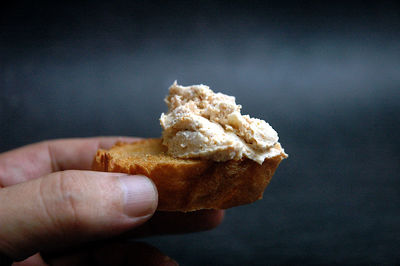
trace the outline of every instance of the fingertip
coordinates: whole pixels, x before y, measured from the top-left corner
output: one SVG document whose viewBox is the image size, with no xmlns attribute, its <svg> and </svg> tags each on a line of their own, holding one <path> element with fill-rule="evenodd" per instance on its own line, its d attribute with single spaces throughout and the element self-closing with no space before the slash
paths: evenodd
<svg viewBox="0 0 400 266">
<path fill-rule="evenodd" d="M 214 210 L 214 215 L 212 219 L 211 217 L 210 228 L 208 229 L 212 229 L 218 227 L 223 221 L 225 217 L 225 211 L 223 210 Z"/>
<path fill-rule="evenodd" d="M 208 210 L 203 210 L 192 212 L 191 215 L 193 215 L 193 218 L 197 218 L 202 223 L 196 223 L 197 227 L 198 226 L 199 230 L 209 230 L 213 229 L 217 227 L 222 223 L 225 216 L 225 211 L 223 210 L 215 210 L 212 209 Z"/>
</svg>

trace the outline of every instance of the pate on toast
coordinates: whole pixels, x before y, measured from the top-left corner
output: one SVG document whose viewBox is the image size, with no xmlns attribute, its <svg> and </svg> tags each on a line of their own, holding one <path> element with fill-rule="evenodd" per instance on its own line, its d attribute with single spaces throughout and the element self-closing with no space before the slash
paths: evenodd
<svg viewBox="0 0 400 266">
<path fill-rule="evenodd" d="M 247 158 L 222 162 L 200 159 L 185 159 L 175 158 L 167 154 L 167 147 L 162 144 L 162 139 L 147 139 L 132 143 L 118 143 L 109 150 L 98 150 L 93 163 L 93 170 L 109 172 L 119 172 L 134 175 L 144 175 L 150 178 L 155 184 L 158 190 L 159 196 L 158 210 L 167 211 L 181 211 L 185 212 L 203 209 L 224 209 L 253 202 L 262 198 L 263 192 L 279 164 L 286 155 L 277 142 L 275 149 L 282 150 L 281 154 L 267 159 L 261 164 Z"/>
</svg>

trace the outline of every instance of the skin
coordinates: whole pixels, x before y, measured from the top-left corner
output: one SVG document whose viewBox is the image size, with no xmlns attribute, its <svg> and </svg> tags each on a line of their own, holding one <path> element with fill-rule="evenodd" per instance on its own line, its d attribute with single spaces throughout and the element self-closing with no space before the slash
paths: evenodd
<svg viewBox="0 0 400 266">
<path fill-rule="evenodd" d="M 92 161 L 98 148 L 109 148 L 117 141 L 133 142 L 138 139 L 123 137 L 96 137 L 98 138 L 68 139 L 46 141 L 30 145 L 0 154 L 0 258 L 5 256 L 12 259 L 15 265 L 92 265 L 177 265 L 177 263 L 157 249 L 145 243 L 133 241 L 131 239 L 154 235 L 177 234 L 209 230 L 219 225 L 223 221 L 224 211 L 208 210 L 188 213 L 156 212 L 157 196 L 143 211 L 143 206 L 130 205 L 130 215 L 126 215 L 123 194 L 119 180 L 121 178 L 135 178 L 148 179 L 144 177 L 127 176 L 117 173 L 103 173 L 90 171 Z M 153 184 L 156 196 L 156 189 Z"/>
</svg>

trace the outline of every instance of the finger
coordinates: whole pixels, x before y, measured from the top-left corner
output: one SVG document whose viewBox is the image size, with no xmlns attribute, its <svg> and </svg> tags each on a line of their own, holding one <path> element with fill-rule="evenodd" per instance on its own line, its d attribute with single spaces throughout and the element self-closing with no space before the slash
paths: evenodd
<svg viewBox="0 0 400 266">
<path fill-rule="evenodd" d="M 5 187 L 43 176 L 56 171 L 75 169 L 76 170 L 87 170 L 91 169 L 91 165 L 97 150 L 101 148 L 107 149 L 118 141 L 127 142 L 137 141 L 139 138 L 123 137 L 97 137 L 95 138 L 67 139 L 46 141 L 26 146 L 7 152 L 0 154 L 0 187 Z"/>
<path fill-rule="evenodd" d="M 146 243 L 140 242 L 125 242 L 123 243 L 109 243 L 79 250 L 71 253 L 42 254 L 46 262 L 53 266 L 72 265 L 150 265 L 148 266 L 155 265 L 159 266 L 163 265 L 167 266 L 178 265 L 174 260 L 164 254 L 156 248 Z"/>
<path fill-rule="evenodd" d="M 156 212 L 148 222 L 135 229 L 124 234 L 124 237 L 142 237 L 154 235 L 176 234 L 187 233 L 210 230 L 222 223 L 224 216 L 224 210 L 201 210 L 199 211 L 185 213 L 177 212 Z"/>
<path fill-rule="evenodd" d="M 23 259 L 39 251 L 63 247 L 96 239 L 111 237 L 138 226 L 150 218 L 156 208 L 158 199 L 156 187 L 149 178 L 142 176 L 130 176 L 118 173 L 106 173 L 86 171 L 65 171 L 51 174 L 45 177 L 36 179 L 0 190 L 0 252 L 16 259 Z"/>
<path fill-rule="evenodd" d="M 11 265 L 14 266 L 48 266 L 48 265 L 42 258 L 39 253 L 36 253 L 36 254 L 22 261 L 18 262 L 15 262 Z"/>
</svg>

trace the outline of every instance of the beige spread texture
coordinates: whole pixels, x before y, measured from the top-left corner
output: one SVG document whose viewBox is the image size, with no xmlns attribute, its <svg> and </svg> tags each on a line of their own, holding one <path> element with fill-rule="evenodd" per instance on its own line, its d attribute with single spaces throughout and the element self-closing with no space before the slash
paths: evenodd
<svg viewBox="0 0 400 266">
<path fill-rule="evenodd" d="M 202 158 L 217 161 L 239 160 L 245 157 L 262 164 L 266 158 L 272 158 L 281 155 L 286 156 L 278 141 L 278 134 L 269 124 L 262 120 L 241 114 L 241 105 L 236 104 L 235 97 L 213 92 L 207 85 L 179 86 L 176 81 L 169 89 L 169 94 L 165 100 L 169 110 L 161 115 L 160 122 L 163 129 L 163 144 L 167 146 L 169 155 L 179 158 Z"/>
</svg>

